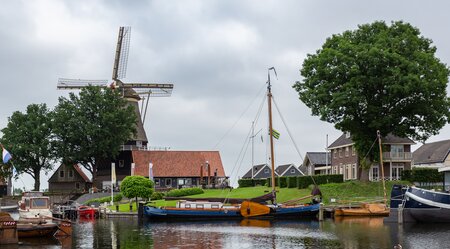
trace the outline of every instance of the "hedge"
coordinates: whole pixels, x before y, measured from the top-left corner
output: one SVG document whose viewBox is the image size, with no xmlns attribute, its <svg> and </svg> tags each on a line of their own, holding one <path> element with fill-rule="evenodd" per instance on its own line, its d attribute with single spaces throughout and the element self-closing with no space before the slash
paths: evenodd
<svg viewBox="0 0 450 249">
<path fill-rule="evenodd" d="M 438 172 L 438 170 L 436 169 L 419 168 L 415 168 L 411 170 L 403 170 L 401 177 L 402 177 L 402 180 L 406 180 L 412 182 L 427 183 L 431 183 L 442 182 L 444 178 L 443 172 Z"/>
<path fill-rule="evenodd" d="M 281 188 L 286 188 L 287 186 L 287 177 L 281 176 L 283 177 L 277 177 L 278 181 L 278 186 Z"/>
<path fill-rule="evenodd" d="M 239 179 L 238 182 L 240 188 L 245 187 L 251 187 L 260 185 L 263 186 L 266 184 L 266 179 Z"/>
<path fill-rule="evenodd" d="M 342 183 L 343 181 L 343 177 L 342 173 L 337 175 L 324 175 L 304 176 L 298 176 L 297 179 L 297 187 L 300 189 L 306 188 L 311 185 L 315 182 L 317 185 L 331 183 Z M 311 179 L 314 178 L 314 181 Z"/>
<path fill-rule="evenodd" d="M 101 203 L 107 202 L 108 204 L 111 200 L 111 196 L 109 196 L 105 197 L 92 199 L 89 200 L 84 203 L 86 205 L 91 205 L 91 204 L 96 202 Z M 114 202 L 118 202 L 122 200 L 123 196 L 121 193 L 116 193 L 118 194 L 114 194 L 113 200 Z"/>
<path fill-rule="evenodd" d="M 177 197 L 193 195 L 200 194 L 204 193 L 203 189 L 199 188 L 184 188 L 180 189 L 174 189 L 169 191 L 166 195 L 166 196 L 171 197 Z"/>
<path fill-rule="evenodd" d="M 291 176 L 287 177 L 287 187 L 290 188 L 296 188 L 297 186 L 297 177 L 295 176 Z"/>
</svg>

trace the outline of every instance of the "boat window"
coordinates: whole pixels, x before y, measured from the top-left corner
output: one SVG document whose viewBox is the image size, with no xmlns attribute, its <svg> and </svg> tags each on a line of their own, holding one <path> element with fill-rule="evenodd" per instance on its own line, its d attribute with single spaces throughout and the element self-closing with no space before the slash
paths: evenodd
<svg viewBox="0 0 450 249">
<path fill-rule="evenodd" d="M 204 205 L 202 204 L 196 204 L 196 208 L 199 209 L 203 209 L 204 207 Z"/>
<path fill-rule="evenodd" d="M 211 208 L 219 208 L 219 205 L 215 204 L 211 205 Z"/>
<path fill-rule="evenodd" d="M 185 204 L 185 208 L 191 208 L 191 205 L 189 204 Z"/>
<path fill-rule="evenodd" d="M 60 178 L 64 178 L 64 170 L 60 170 L 59 173 Z"/>
<path fill-rule="evenodd" d="M 30 200 L 28 199 L 26 199 L 25 202 L 26 207 L 29 207 L 30 205 Z"/>
<path fill-rule="evenodd" d="M 32 202 L 32 208 L 47 208 L 47 199 L 33 199 Z"/>
</svg>

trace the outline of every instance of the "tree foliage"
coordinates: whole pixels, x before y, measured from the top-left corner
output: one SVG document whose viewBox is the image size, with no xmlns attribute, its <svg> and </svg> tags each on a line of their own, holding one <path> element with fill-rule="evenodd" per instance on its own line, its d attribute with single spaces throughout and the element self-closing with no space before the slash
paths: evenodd
<svg viewBox="0 0 450 249">
<path fill-rule="evenodd" d="M 65 164 L 81 163 L 93 176 L 93 181 L 95 183 L 97 164 L 100 160 L 110 159 L 117 156 L 122 145 L 129 140 L 135 131 L 136 117 L 132 106 L 128 106 L 126 101 L 121 97 L 119 92 L 108 88 L 104 89 L 93 86 L 89 86 L 81 90 L 78 96 L 71 92 L 68 98 L 60 97 L 59 102 L 54 111 L 54 132 L 57 143 L 56 147 L 58 155 L 62 159 Z"/>
<path fill-rule="evenodd" d="M 153 188 L 154 184 L 151 180 L 145 177 L 141 176 L 126 176 L 123 180 L 120 185 L 120 190 L 123 195 L 128 198 L 136 198 L 136 203 L 138 197 L 146 198 L 150 198 L 153 192 Z"/>
<path fill-rule="evenodd" d="M 46 104 L 30 104 L 27 108 L 26 113 L 22 113 L 18 111 L 14 112 L 8 119 L 7 127 L 2 129 L 3 135 L 1 142 L 7 150 L 11 153 L 13 158 L 8 163 L 10 169 L 12 165 L 16 168 L 18 174 L 26 173 L 35 179 L 34 190 L 39 190 L 40 186 L 40 175 L 42 170 L 46 173 L 52 169 L 55 158 L 54 144 L 51 138 L 52 132 L 51 111 L 47 108 Z"/>
<path fill-rule="evenodd" d="M 384 136 L 390 133 L 402 137 L 406 137 L 422 141 L 437 133 L 450 120 L 450 100 L 447 96 L 446 89 L 448 81 L 449 69 L 435 55 L 436 49 L 430 39 L 423 37 L 418 29 L 405 22 L 392 22 L 390 26 L 383 22 L 378 21 L 371 24 L 360 25 L 358 29 L 353 31 L 346 31 L 341 34 L 334 35 L 326 40 L 321 49 L 317 50 L 315 54 L 308 54 L 303 63 L 301 74 L 304 78 L 302 82 L 296 82 L 293 87 L 299 94 L 300 99 L 311 109 L 313 115 L 319 116 L 321 120 L 334 123 L 336 128 L 344 132 L 350 132 L 356 148 L 360 155 L 365 155 L 369 150 L 378 130 Z M 370 161 L 375 158 L 376 152 L 371 155 Z"/>
</svg>

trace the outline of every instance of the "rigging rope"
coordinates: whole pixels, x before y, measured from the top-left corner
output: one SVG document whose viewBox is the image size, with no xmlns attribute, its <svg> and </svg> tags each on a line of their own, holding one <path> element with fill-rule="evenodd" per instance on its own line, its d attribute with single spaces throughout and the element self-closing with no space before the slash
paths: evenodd
<svg viewBox="0 0 450 249">
<path fill-rule="evenodd" d="M 213 150 L 217 149 L 217 148 L 219 145 L 223 140 L 233 129 L 243 116 L 253 104 L 253 103 L 259 96 L 261 92 L 265 87 L 265 83 L 258 92 L 256 96 L 254 98 L 241 114 L 239 117 L 232 126 L 219 140 L 213 148 Z"/>
</svg>

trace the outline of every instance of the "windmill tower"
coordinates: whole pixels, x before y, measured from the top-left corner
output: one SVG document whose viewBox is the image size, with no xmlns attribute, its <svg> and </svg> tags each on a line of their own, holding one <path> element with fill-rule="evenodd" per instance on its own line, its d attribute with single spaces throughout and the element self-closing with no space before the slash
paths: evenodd
<svg viewBox="0 0 450 249">
<path fill-rule="evenodd" d="M 122 82 L 122 79 L 126 78 L 126 74 L 131 36 L 131 27 L 120 27 L 119 30 L 112 75 L 112 83 L 108 84 L 108 80 L 91 80 L 75 79 L 59 78 L 57 86 L 57 89 L 66 90 L 80 89 L 89 85 L 94 85 L 104 87 L 111 87 L 121 92 L 123 97 L 127 100 L 127 104 L 133 106 L 138 118 L 137 117 L 136 127 L 137 133 L 126 143 L 125 147 L 141 149 L 147 147 L 148 141 L 143 125 L 145 121 L 149 98 L 152 97 L 168 97 L 171 95 L 173 88 L 173 84 L 165 83 L 142 83 Z M 139 112 L 139 101 L 142 101 L 141 110 Z M 145 99 L 147 100 L 144 108 Z"/>
<path fill-rule="evenodd" d="M 127 100 L 127 104 L 133 106 L 135 112 L 137 116 L 136 125 L 136 134 L 127 141 L 120 152 L 118 158 L 113 160 L 109 159 L 102 159 L 97 166 L 97 180 L 94 184 L 98 188 L 104 188 L 110 185 L 111 173 L 111 162 L 118 166 L 116 170 L 117 178 L 119 181 L 126 176 L 131 174 L 131 163 L 133 162 L 132 153 L 133 150 L 146 150 L 148 147 L 148 139 L 143 125 L 145 121 L 149 98 L 154 97 L 170 97 L 173 89 L 173 84 L 167 83 L 151 83 L 123 82 L 122 79 L 126 78 L 126 74 L 129 51 L 131 31 L 131 27 L 120 27 L 118 37 L 113 66 L 112 83 L 109 83 L 108 80 L 91 80 L 58 78 L 57 89 L 66 90 L 81 89 L 90 85 L 105 87 L 110 87 L 121 92 L 122 96 Z M 141 110 L 139 110 L 139 101 L 141 101 Z"/>
</svg>

